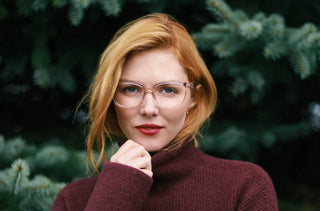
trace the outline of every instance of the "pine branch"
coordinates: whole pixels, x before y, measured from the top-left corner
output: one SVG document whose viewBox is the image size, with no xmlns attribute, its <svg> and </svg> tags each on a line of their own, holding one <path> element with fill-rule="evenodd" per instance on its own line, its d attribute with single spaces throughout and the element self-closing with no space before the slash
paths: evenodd
<svg viewBox="0 0 320 211">
<path fill-rule="evenodd" d="M 283 37 L 285 34 L 286 30 L 285 21 L 283 17 L 279 15 L 275 14 L 272 14 L 268 17 L 266 17 L 262 18 L 261 23 L 262 21 L 265 33 L 265 40 L 269 41 L 271 38 L 271 41 L 283 38 Z"/>
<path fill-rule="evenodd" d="M 239 21 L 236 16 L 231 9 L 224 1 L 220 0 L 209 0 L 210 9 L 212 10 L 214 14 L 220 16 L 222 19 L 227 21 L 234 26 L 234 27 L 239 28 Z"/>
<path fill-rule="evenodd" d="M 276 60 L 280 58 L 288 53 L 288 46 L 286 42 L 286 40 L 282 39 L 276 39 L 272 41 L 268 43 L 267 43 L 263 50 L 263 54 L 266 58 L 270 58 L 274 60 Z"/>
<path fill-rule="evenodd" d="M 46 146 L 39 151 L 37 153 L 35 156 L 35 161 L 39 167 L 47 167 L 55 165 L 55 164 L 64 163 L 68 160 L 69 156 L 69 155 L 66 149 L 60 146 L 52 146 L 48 145 L 50 146 Z"/>
<path fill-rule="evenodd" d="M 230 58 L 229 62 L 238 59 L 243 60 L 240 55 L 243 51 L 248 56 L 252 58 L 258 58 L 257 54 L 262 53 L 265 59 L 279 60 L 280 58 L 285 57 L 290 60 L 294 72 L 302 79 L 309 77 L 317 68 L 318 62 L 320 59 L 320 32 L 314 24 L 308 23 L 299 28 L 290 28 L 286 27 L 284 18 L 280 15 L 276 14 L 272 14 L 268 16 L 260 12 L 254 15 L 251 19 L 242 11 L 233 10 L 222 0 L 210 0 L 208 9 L 218 16 L 219 23 L 210 23 L 203 27 L 201 32 L 194 34 L 193 38 L 199 47 L 208 50 L 213 49 L 216 55 L 223 59 Z M 232 84 L 231 91 L 235 97 L 246 90 L 248 86 L 244 86 L 246 79 L 240 78 Z M 266 91 L 256 89 L 252 95 L 252 99 L 258 99 L 258 95 Z M 247 60 L 248 66 L 256 67 L 255 60 Z M 237 65 L 238 61 L 233 63 Z M 243 61 L 239 61 L 241 64 Z"/>
<path fill-rule="evenodd" d="M 236 17 L 240 22 L 244 22 L 249 20 L 249 18 L 247 14 L 242 10 L 238 9 L 235 9 L 233 12 Z"/>
<path fill-rule="evenodd" d="M 241 37 L 239 35 L 235 34 L 231 34 L 229 35 L 225 35 L 224 39 L 219 42 L 214 46 L 214 50 L 215 52 L 220 58 L 229 57 L 233 55 L 241 49 L 245 44 L 245 43 Z"/>
<path fill-rule="evenodd" d="M 220 125 L 227 125 L 224 129 L 220 129 L 220 132 L 213 134 L 207 134 L 205 137 L 203 142 L 200 142 L 200 148 L 205 151 L 215 152 L 218 153 L 223 154 L 223 156 L 235 159 L 247 160 L 255 162 L 257 157 L 256 153 L 258 148 L 262 146 L 267 147 L 273 146 L 276 142 L 281 141 L 286 141 L 291 139 L 305 136 L 310 133 L 311 129 L 310 125 L 304 122 L 299 122 L 291 124 L 277 125 L 258 125 L 255 123 L 250 124 L 245 124 L 242 122 L 233 122 L 231 126 L 230 123 L 225 123 L 221 122 Z"/>
<path fill-rule="evenodd" d="M 12 163 L 11 168 L 1 171 L 0 172 L 0 188 L 2 185 L 1 192 L 7 192 L 16 196 L 22 197 L 22 200 L 20 206 L 24 208 L 29 207 L 42 207 L 41 211 L 42 210 L 46 210 L 51 208 L 55 197 L 60 190 L 64 187 L 65 183 L 54 183 L 47 178 L 43 176 L 39 175 L 35 176 L 32 180 L 29 179 L 30 171 L 29 165 L 23 160 L 19 159 Z"/>
<path fill-rule="evenodd" d="M 313 48 L 314 47 L 315 47 L 319 48 L 320 46 L 320 32 L 315 32 L 317 33 L 313 33 L 309 35 L 306 39 L 306 40 L 308 43 L 312 43 Z M 313 46 L 313 44 L 314 44 L 316 45 Z"/>
<path fill-rule="evenodd" d="M 230 89 L 231 92 L 234 97 L 239 96 L 239 95 L 244 93 L 248 88 L 249 83 L 248 82 L 245 78 L 241 77 L 239 77 L 234 80 Z"/>
<path fill-rule="evenodd" d="M 52 4 L 54 7 L 61 8 L 65 6 L 67 4 L 68 0 L 52 0 Z"/>
<path fill-rule="evenodd" d="M 257 38 L 261 33 L 262 31 L 262 26 L 260 22 L 253 20 L 249 20 L 251 21 L 246 21 L 241 23 L 239 28 L 240 32 L 241 35 L 245 37 L 245 38 L 250 40 L 253 39 Z"/>
<path fill-rule="evenodd" d="M 114 16 L 118 16 L 121 11 L 121 1 L 117 0 L 109 0 L 107 1 L 103 0 L 99 0 L 100 5 L 101 3 L 102 8 L 107 16 L 111 16 L 110 15 Z"/>
<path fill-rule="evenodd" d="M 71 2 L 73 5 L 74 6 L 79 7 L 85 9 L 89 7 L 90 5 L 90 4 L 94 3 L 94 0 L 71 0 Z"/>
<path fill-rule="evenodd" d="M 32 7 L 34 10 L 35 11 L 41 11 L 46 9 L 49 3 L 49 0 L 34 0 L 32 6 Z"/>
<path fill-rule="evenodd" d="M 195 42 L 199 48 L 204 49 L 211 50 L 215 43 L 224 39 L 225 34 L 231 34 L 234 29 L 231 28 L 229 24 L 207 24 L 202 30 L 202 32 L 192 34 L 192 37 Z"/>
<path fill-rule="evenodd" d="M 291 36 L 289 38 L 289 42 L 293 47 L 294 45 L 297 50 L 303 50 L 307 48 L 307 49 L 312 47 L 313 43 L 314 42 L 309 42 L 314 40 L 309 38 L 309 37 L 318 34 L 318 30 L 316 26 L 315 25 L 310 23 L 306 23 L 301 27 L 297 29 L 292 30 Z"/>
<path fill-rule="evenodd" d="M 2 148 L 2 153 L 0 153 L 0 157 L 2 161 L 12 162 L 10 161 L 12 161 L 19 156 L 23 155 L 24 152 L 30 149 L 30 148 L 27 147 L 25 142 L 21 137 L 17 137 L 10 140 L 6 143 L 5 142 L 3 136 L 0 140 L 0 147 L 3 147 Z M 1 151 L 1 148 L 0 149 Z"/>
<path fill-rule="evenodd" d="M 209 23 L 211 24 L 207 24 L 202 30 L 202 33 L 209 33 L 213 35 L 219 34 L 220 35 L 228 34 L 229 33 L 233 33 L 235 29 L 228 24 L 221 23 L 223 24 L 219 24 Z M 221 38 L 220 36 L 219 38 Z"/>
<path fill-rule="evenodd" d="M 248 76 L 248 80 L 252 87 L 254 87 L 256 89 L 261 90 L 263 89 L 265 85 L 265 81 L 263 76 L 260 72 L 256 71 L 253 71 L 249 72 Z"/>
<path fill-rule="evenodd" d="M 18 194 L 21 190 L 23 185 L 28 181 L 28 176 L 29 178 L 30 172 L 29 165 L 24 161 L 20 159 L 18 159 L 11 165 L 11 169 L 8 170 L 8 176 L 13 179 L 12 184 L 8 184 L 11 186 L 13 194 Z"/>
<path fill-rule="evenodd" d="M 266 20 L 266 16 L 263 12 L 259 12 L 255 14 L 252 19 L 253 20 L 257 21 L 262 23 L 263 22 Z"/>
<path fill-rule="evenodd" d="M 56 146 L 48 145 L 40 149 L 36 149 L 34 145 L 29 145 L 21 138 L 16 138 L 6 141 L 3 136 L 0 135 L 0 163 L 2 167 L 11 163 L 11 167 L 0 170 L 0 194 L 6 193 L 7 197 L 11 199 L 18 198 L 19 204 L 13 207 L 19 207 L 23 210 L 46 210 L 50 209 L 58 192 L 64 187 L 65 183 L 54 182 L 46 176 L 37 174 L 31 179 L 30 175 L 35 175 L 30 171 L 39 171 L 46 172 L 50 172 L 49 176 L 56 179 L 53 175 L 60 174 L 67 174 L 63 176 L 64 179 L 68 175 L 73 177 L 71 178 L 87 176 L 85 173 L 84 165 L 86 158 L 86 153 L 83 151 L 69 151 L 60 146 Z"/>
<path fill-rule="evenodd" d="M 78 5 L 73 5 L 73 6 L 69 8 L 69 12 L 68 15 L 69 19 L 72 24 L 72 25 L 77 26 L 80 24 L 84 16 L 84 8 Z"/>
<path fill-rule="evenodd" d="M 293 68 L 296 74 L 300 76 L 301 79 L 305 79 L 306 78 L 312 73 L 311 66 L 309 60 L 306 55 L 302 52 L 300 51 L 296 51 L 290 56 L 290 60 Z"/>
<path fill-rule="evenodd" d="M 4 152 L 5 148 L 5 143 L 4 138 L 1 134 L 0 136 L 0 154 L 1 156 Z"/>
</svg>

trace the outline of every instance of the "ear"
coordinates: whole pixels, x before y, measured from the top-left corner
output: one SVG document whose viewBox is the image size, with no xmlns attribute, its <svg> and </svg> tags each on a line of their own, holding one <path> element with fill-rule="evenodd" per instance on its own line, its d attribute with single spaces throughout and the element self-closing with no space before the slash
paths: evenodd
<svg viewBox="0 0 320 211">
<path fill-rule="evenodd" d="M 193 96 L 192 98 L 191 96 L 190 105 L 188 107 L 188 111 L 189 111 L 194 108 L 197 104 L 198 103 Z M 196 86 L 194 88 L 198 90 L 202 88 L 202 84 L 198 83 L 200 84 L 196 84 Z"/>
<path fill-rule="evenodd" d="M 189 106 L 187 108 L 188 112 L 189 111 L 194 108 L 197 104 L 196 100 L 193 98 L 191 98 Z"/>
</svg>

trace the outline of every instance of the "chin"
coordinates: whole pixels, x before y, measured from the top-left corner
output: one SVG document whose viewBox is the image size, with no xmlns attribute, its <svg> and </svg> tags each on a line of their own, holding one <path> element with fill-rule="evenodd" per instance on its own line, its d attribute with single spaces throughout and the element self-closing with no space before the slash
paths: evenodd
<svg viewBox="0 0 320 211">
<path fill-rule="evenodd" d="M 162 149 L 163 148 L 165 147 L 163 146 L 153 145 L 147 144 L 149 145 L 143 144 L 142 144 L 147 151 L 150 152 L 156 152 Z"/>
<path fill-rule="evenodd" d="M 148 146 L 144 146 L 147 151 L 150 152 L 155 152 L 160 150 L 161 148 L 162 147 Z"/>
</svg>

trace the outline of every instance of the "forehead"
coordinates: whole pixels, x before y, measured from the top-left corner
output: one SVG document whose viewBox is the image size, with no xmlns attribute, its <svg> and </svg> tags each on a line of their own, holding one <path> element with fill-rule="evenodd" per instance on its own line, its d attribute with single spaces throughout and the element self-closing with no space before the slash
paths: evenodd
<svg viewBox="0 0 320 211">
<path fill-rule="evenodd" d="M 173 51 L 169 48 L 157 48 L 138 53 L 132 56 L 125 64 L 122 72 L 121 79 L 123 81 L 135 81 L 144 84 L 165 82 L 166 81 L 179 81 L 183 82 L 188 81 L 188 78 L 185 69 L 181 65 L 177 59 Z"/>
</svg>

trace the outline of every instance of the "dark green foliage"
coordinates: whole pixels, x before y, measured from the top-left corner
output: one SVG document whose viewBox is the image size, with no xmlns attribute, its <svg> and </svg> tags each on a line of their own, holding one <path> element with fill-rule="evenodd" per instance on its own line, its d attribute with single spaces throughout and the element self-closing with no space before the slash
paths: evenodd
<svg viewBox="0 0 320 211">
<path fill-rule="evenodd" d="M 48 145 L 40 147 L 28 144 L 20 137 L 9 140 L 5 140 L 3 136 L 0 136 L 0 195 L 2 196 L 0 200 L 1 204 L 0 208 L 10 207 L 11 210 L 50 210 L 53 202 L 57 194 L 65 184 L 57 181 L 69 181 L 73 178 L 77 178 L 87 176 L 85 168 L 86 154 L 84 151 L 69 151 L 63 147 L 54 145 Z"/>
<path fill-rule="evenodd" d="M 76 26 L 81 23 L 85 15 L 85 10 L 98 4 L 106 14 L 112 16 L 118 16 L 122 4 L 120 0 L 105 1 L 87 0 L 83 1 L 77 0 L 72 1 L 58 0 L 30 0 L 32 1 L 17 0 L 14 6 L 14 1 L 5 5 L 0 5 L 0 10 L 8 11 L 5 7 L 16 7 L 17 10 L 11 9 L 3 19 L 1 25 L 2 33 L 0 38 L 3 42 L 1 47 L 2 57 L 2 67 L 1 75 L 2 80 L 8 80 L 24 74 L 31 69 L 28 65 L 31 64 L 34 84 L 44 88 L 49 88 L 60 87 L 67 92 L 74 92 L 76 88 L 76 81 L 74 77 L 75 73 L 73 69 L 79 65 L 86 71 L 88 67 L 93 68 L 95 64 L 92 57 L 92 48 L 84 49 L 77 48 L 78 43 L 84 42 L 79 40 L 74 43 L 70 40 L 70 45 L 66 46 L 66 40 L 74 38 L 68 36 L 78 36 L 74 33 L 67 36 L 63 36 L 66 31 L 72 32 L 72 25 Z M 51 27 L 69 21 L 71 25 L 67 28 Z M 14 43 L 7 43 L 3 41 L 13 38 L 12 36 L 16 37 Z M 10 19 L 15 19 L 15 25 L 12 25 Z M 59 11 L 66 10 L 67 16 Z M 60 27 L 67 27 L 65 25 Z"/>
<path fill-rule="evenodd" d="M 285 21 L 281 15 L 275 14 L 267 15 L 261 12 L 257 13 L 251 19 L 244 11 L 238 10 L 233 11 L 223 0 L 210 0 L 209 7 L 219 21 L 218 23 L 211 23 L 206 25 L 200 33 L 194 34 L 195 41 L 199 43 L 199 47 L 208 48 L 213 48 L 216 55 L 222 58 L 235 56 L 236 54 L 248 49 L 259 54 L 262 52 L 266 59 L 270 58 L 275 60 L 285 56 L 289 57 L 295 73 L 303 79 L 308 77 L 315 72 L 319 61 L 320 33 L 316 26 L 311 23 L 306 23 L 299 28 L 290 28 L 285 26 Z"/>
<path fill-rule="evenodd" d="M 0 135 L 0 204 L 1 209 L 9 208 L 12 210 L 50 210 L 56 196 L 61 189 L 65 186 L 65 182 L 70 182 L 73 180 L 91 175 L 92 169 L 86 169 L 86 152 L 83 150 L 68 149 L 62 146 L 60 140 L 56 140 L 50 144 L 46 144 L 42 146 L 37 146 L 32 144 L 28 144 L 23 138 L 19 137 L 7 140 Z M 113 150 L 117 150 L 116 146 L 107 148 L 107 156 L 109 157 Z"/>
<path fill-rule="evenodd" d="M 306 99 L 303 93 L 305 81 L 308 77 L 310 81 L 319 81 L 318 65 L 320 58 L 319 31 L 313 23 L 306 23 L 299 27 L 287 27 L 284 18 L 279 14 L 266 14 L 260 11 L 251 16 L 242 10 L 233 10 L 224 0 L 210 0 L 208 4 L 208 8 L 216 19 L 216 23 L 207 23 L 200 32 L 192 34 L 200 49 L 213 52 L 220 59 L 212 66 L 211 71 L 218 84 L 218 91 L 222 93 L 218 103 L 218 115 L 220 108 L 230 113 L 224 113 L 223 118 L 217 118 L 213 123 L 217 125 L 212 131 L 208 130 L 207 141 L 200 146 L 205 150 L 211 152 L 222 153 L 233 158 L 255 160 L 257 150 L 260 146 L 269 147 L 280 141 L 287 141 L 307 136 L 312 133 L 312 124 L 306 114 L 308 107 L 316 99 L 310 92 L 310 98 Z M 304 108 L 294 108 L 296 104 L 303 102 Z M 227 100 L 228 95 L 232 95 L 232 102 Z M 286 96 L 278 96 L 277 91 Z M 246 116 L 242 116 L 239 112 L 243 112 Z M 219 127 L 224 124 L 227 127 Z M 315 85 L 314 89 L 320 87 Z M 233 108 L 228 105 L 232 103 Z M 223 81 L 223 85 L 219 84 Z"/>
</svg>

